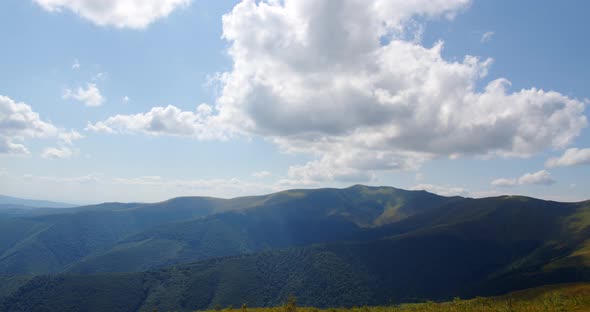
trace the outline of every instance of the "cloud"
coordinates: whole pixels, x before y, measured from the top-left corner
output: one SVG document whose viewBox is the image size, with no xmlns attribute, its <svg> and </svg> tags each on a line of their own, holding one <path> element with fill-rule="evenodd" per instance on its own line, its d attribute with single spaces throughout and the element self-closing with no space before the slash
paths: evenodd
<svg viewBox="0 0 590 312">
<path fill-rule="evenodd" d="M 31 107 L 24 103 L 18 103 L 8 97 L 0 95 L 0 154 L 29 154 L 28 149 L 22 144 L 17 142 L 21 142 L 28 138 L 45 138 L 54 137 L 60 134 L 60 130 L 52 124 L 41 120 L 39 114 L 33 111 Z"/>
<path fill-rule="evenodd" d="M 510 178 L 500 178 L 492 181 L 491 183 L 493 186 L 504 187 L 510 187 L 518 185 L 518 179 Z"/>
<path fill-rule="evenodd" d="M 468 55 L 459 61 L 447 61 L 442 57 L 443 42 L 424 47 L 412 34 L 419 22 L 435 18 L 451 18 L 471 4 L 468 0 L 429 1 L 353 0 L 331 1 L 294 0 L 278 1 L 248 1 L 244 0 L 223 17 L 223 38 L 229 42 L 228 52 L 233 62 L 232 70 L 215 75 L 219 94 L 211 114 L 196 119 L 194 112 L 181 111 L 173 107 L 156 107 L 146 114 L 113 116 L 102 123 L 116 132 L 179 135 L 194 137 L 261 136 L 279 145 L 284 152 L 311 154 L 316 159 L 290 167 L 287 182 L 347 181 L 351 180 L 370 181 L 376 171 L 415 169 L 430 159 L 464 156 L 491 157 L 529 157 L 550 148 L 561 149 L 570 145 L 588 123 L 584 114 L 584 103 L 557 92 L 531 88 L 512 91 L 509 79 L 496 78 L 479 88 L 493 61 Z M 164 120 L 177 120 L 174 124 L 153 128 L 151 120 L 160 115 L 169 116 Z M 179 121 L 173 116 L 190 116 Z"/>
<path fill-rule="evenodd" d="M 194 112 L 184 111 L 176 107 L 171 105 L 164 107 L 154 107 L 149 112 L 130 115 L 119 115 L 113 116 L 102 122 L 98 122 L 93 124 L 89 123 L 86 129 L 91 131 L 107 133 L 138 133 L 152 135 L 168 135 L 186 137 L 192 137 L 200 139 L 224 139 L 224 134 L 217 126 L 213 125 L 214 121 L 211 117 L 213 112 L 212 108 L 208 105 L 204 104 L 200 104 Z"/>
<path fill-rule="evenodd" d="M 72 69 L 78 70 L 79 68 L 80 70 L 81 65 L 79 61 L 78 60 L 77 58 L 72 65 Z"/>
<path fill-rule="evenodd" d="M 63 143 L 68 145 L 72 145 L 75 140 L 79 140 L 85 137 L 78 132 L 74 130 L 70 130 L 69 132 L 64 131 L 59 133 L 58 135 L 58 139 Z"/>
<path fill-rule="evenodd" d="M 268 177 L 272 175 L 269 171 L 258 171 L 260 172 L 256 172 L 252 173 L 252 176 L 258 178 L 264 178 Z"/>
<path fill-rule="evenodd" d="M 112 134 L 116 132 L 108 126 L 103 122 L 97 122 L 93 124 L 89 122 L 88 123 L 85 129 L 86 131 L 90 131 L 98 133 L 103 133 Z"/>
<path fill-rule="evenodd" d="M 526 173 L 518 178 L 502 178 L 493 180 L 491 183 L 493 186 L 504 187 L 511 187 L 521 185 L 550 185 L 556 182 L 551 176 L 549 172 L 545 170 L 543 170 L 533 173 Z"/>
<path fill-rule="evenodd" d="M 556 92 L 532 88 L 511 92 L 508 79 L 494 79 L 481 91 L 476 86 L 487 73 L 491 60 L 468 56 L 459 62 L 446 61 L 441 54 L 442 42 L 428 48 L 416 42 L 404 40 L 403 32 L 416 16 L 429 17 L 453 15 L 466 7 L 467 1 L 410 2 L 390 1 L 304 1 L 262 2 L 244 1 L 223 17 L 223 37 L 230 43 L 229 52 L 234 64 L 232 70 L 220 75 L 220 95 L 217 101 L 218 119 L 233 126 L 235 131 L 269 137 L 285 150 L 317 155 L 318 159 L 291 169 L 291 175 L 318 180 L 352 176 L 368 178 L 371 170 L 391 170 L 415 168 L 423 162 L 433 158 L 465 155 L 515 157 L 528 157 L 549 148 L 563 148 L 572 142 L 587 125 L 583 103 Z"/>
<path fill-rule="evenodd" d="M 31 154 L 22 142 L 29 138 L 55 139 L 59 147 L 46 148 L 41 155 L 46 158 L 67 158 L 71 157 L 73 153 L 71 147 L 74 141 L 84 138 L 79 132 L 73 130 L 67 131 L 41 119 L 38 113 L 34 112 L 29 104 L 16 102 L 8 97 L 0 95 L 0 154 Z"/>
<path fill-rule="evenodd" d="M 41 155 L 42 155 L 43 158 L 52 159 L 67 159 L 72 157 L 73 153 L 72 149 L 67 147 L 61 147 L 57 148 L 55 147 L 45 148 Z"/>
<path fill-rule="evenodd" d="M 466 189 L 461 187 L 455 187 L 441 186 L 430 184 L 419 184 L 410 188 L 412 190 L 423 190 L 440 195 L 445 196 L 468 196 L 470 192 Z"/>
<path fill-rule="evenodd" d="M 125 104 L 129 103 L 130 99 L 128 96 L 124 96 L 122 99 Z"/>
<path fill-rule="evenodd" d="M 585 148 L 581 149 L 577 148 L 570 148 L 566 150 L 562 156 L 555 158 L 551 158 L 546 161 L 545 165 L 548 167 L 557 167 L 572 166 L 586 164 L 590 164 L 590 148 Z"/>
<path fill-rule="evenodd" d="M 173 191 L 181 191 L 185 194 L 187 193 L 191 194 L 200 193 L 210 196 L 226 196 L 230 193 L 230 196 L 243 196 L 262 193 L 275 192 L 280 190 L 274 186 L 246 181 L 235 178 L 223 179 L 168 179 L 158 176 L 140 176 L 142 177 L 120 178 L 116 178 L 112 179 L 112 183 L 126 185 L 142 187 L 142 189 L 151 188 L 156 188 L 160 191 L 163 189 Z"/>
<path fill-rule="evenodd" d="M 101 106 L 105 100 L 101 93 L 96 84 L 92 83 L 88 83 L 86 89 L 80 87 L 74 91 L 70 89 L 66 89 L 63 98 L 66 99 L 73 99 L 84 103 L 86 106 L 93 107 Z"/>
<path fill-rule="evenodd" d="M 487 31 L 489 32 L 486 32 L 482 35 L 481 40 L 480 38 L 481 43 L 486 43 L 491 41 L 495 33 L 492 31 Z"/>
<path fill-rule="evenodd" d="M 140 29 L 145 28 L 150 24 L 157 20 L 167 16 L 176 9 L 188 6 L 192 0 L 87 0 L 33 0 L 44 9 L 50 12 L 59 12 L 66 9 L 100 26 L 113 26 L 119 28 L 125 28 Z"/>
<path fill-rule="evenodd" d="M 55 183 L 64 184 L 77 184 L 96 183 L 100 183 L 105 181 L 102 177 L 102 174 L 98 173 L 94 173 L 80 176 L 67 177 L 59 176 L 61 177 L 51 176 L 40 176 L 29 174 L 23 175 L 22 178 L 32 180 L 43 182 Z"/>
</svg>

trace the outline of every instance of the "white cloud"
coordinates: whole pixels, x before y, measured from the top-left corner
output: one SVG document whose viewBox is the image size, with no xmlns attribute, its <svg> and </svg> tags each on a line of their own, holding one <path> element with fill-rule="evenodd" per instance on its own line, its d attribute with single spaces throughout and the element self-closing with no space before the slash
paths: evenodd
<svg viewBox="0 0 590 312">
<path fill-rule="evenodd" d="M 80 176 L 66 177 L 62 176 L 58 177 L 54 176 L 40 176 L 29 174 L 23 175 L 24 180 L 25 179 L 39 181 L 44 182 L 64 184 L 77 184 L 96 183 L 100 183 L 105 181 L 102 177 L 102 174 L 98 173 L 89 174 Z"/>
<path fill-rule="evenodd" d="M 72 149 L 67 147 L 50 147 L 43 150 L 42 154 L 41 154 L 43 158 L 52 159 L 67 159 L 72 157 L 73 153 Z"/>
<path fill-rule="evenodd" d="M 128 96 L 124 96 L 122 99 L 125 104 L 128 103 L 129 103 L 130 99 Z"/>
<path fill-rule="evenodd" d="M 229 53 L 234 62 L 233 69 L 220 76 L 221 92 L 217 102 L 218 118 L 233 127 L 234 131 L 270 137 L 285 150 L 317 155 L 318 159 L 290 169 L 290 173 L 303 179 L 336 179 L 340 176 L 369 178 L 371 170 L 389 170 L 414 168 L 422 162 L 433 158 L 465 155 L 523 157 L 531 156 L 548 148 L 563 148 L 572 142 L 587 125 L 583 103 L 559 93 L 532 88 L 511 92 L 508 79 L 495 79 L 481 91 L 475 86 L 487 73 L 492 61 L 466 56 L 462 62 L 449 62 L 441 56 L 442 42 L 427 48 L 413 41 L 404 40 L 403 33 L 415 15 L 429 17 L 452 15 L 464 8 L 469 1 L 374 1 L 304 1 L 262 2 L 244 1 L 223 17 L 223 37 L 230 42 Z M 380 43 L 383 36 L 390 36 L 386 45 Z"/>
<path fill-rule="evenodd" d="M 552 179 L 550 174 L 547 170 L 542 170 L 534 173 L 527 173 L 522 176 L 517 180 L 519 180 L 519 184 L 526 184 L 547 185 L 554 184 L 555 180 Z"/>
<path fill-rule="evenodd" d="M 78 132 L 74 130 L 70 130 L 69 132 L 64 131 L 60 133 L 59 132 L 58 138 L 61 142 L 68 145 L 72 145 L 75 140 L 79 140 L 85 137 Z"/>
<path fill-rule="evenodd" d="M 441 186 L 430 184 L 419 184 L 410 188 L 412 190 L 423 190 L 440 195 L 445 196 L 468 196 L 470 192 L 466 189 L 461 187 L 455 187 Z"/>
<path fill-rule="evenodd" d="M 485 32 L 480 39 L 481 43 L 485 43 L 490 42 L 493 37 L 495 33 L 492 31 L 487 31 L 489 32 Z"/>
<path fill-rule="evenodd" d="M 269 171 L 258 171 L 260 172 L 256 172 L 252 173 L 252 176 L 258 178 L 264 178 L 268 177 L 272 175 Z"/>
<path fill-rule="evenodd" d="M 28 138 L 47 138 L 57 136 L 61 131 L 50 123 L 41 120 L 39 114 L 33 111 L 32 107 L 24 103 L 17 103 L 8 97 L 0 95 L 0 154 L 29 154 L 28 149 L 22 144 L 17 142 L 21 142 Z"/>
<path fill-rule="evenodd" d="M 94 124 L 93 124 L 89 122 L 88 123 L 85 129 L 86 131 L 90 131 L 100 133 L 106 133 L 111 134 L 115 133 L 115 131 L 102 122 L 98 122 Z"/>
<path fill-rule="evenodd" d="M 185 194 L 201 194 L 209 196 L 220 196 L 225 197 L 229 194 L 231 196 L 241 196 L 273 192 L 279 189 L 271 185 L 249 182 L 235 178 L 225 179 L 168 179 L 158 176 L 141 176 L 143 177 L 121 178 L 116 178 L 112 179 L 112 183 L 134 186 L 138 186 L 144 189 L 149 188 L 156 188 L 159 190 L 181 191 Z"/>
<path fill-rule="evenodd" d="M 74 141 L 84 138 L 81 134 L 74 130 L 67 131 L 41 119 L 38 113 L 34 112 L 29 104 L 23 103 L 18 103 L 8 97 L 0 95 L 0 154 L 29 154 L 30 152 L 22 142 L 29 138 L 55 139 L 60 147 L 55 147 L 47 148 L 42 152 L 42 156 L 46 158 L 67 158 L 71 157 L 73 153 L 71 147 Z"/>
<path fill-rule="evenodd" d="M 224 133 L 213 124 L 215 119 L 211 118 L 213 111 L 209 105 L 204 104 L 200 104 L 194 112 L 187 111 L 183 111 L 176 107 L 171 105 L 164 107 L 154 107 L 149 112 L 130 115 L 117 115 L 109 118 L 103 122 L 98 122 L 94 124 L 89 123 L 86 129 L 91 131 L 111 133 L 139 133 L 151 135 L 166 135 L 190 137 L 201 139 L 220 139 L 224 138 Z"/>
<path fill-rule="evenodd" d="M 518 178 L 502 178 L 493 180 L 491 184 L 494 186 L 503 187 L 511 187 L 519 185 L 550 185 L 556 182 L 551 176 L 549 172 L 545 170 L 543 170 L 533 173 L 526 173 Z"/>
<path fill-rule="evenodd" d="M 105 100 L 96 84 L 92 83 L 88 83 L 86 89 L 80 87 L 74 91 L 70 89 L 66 89 L 63 98 L 66 99 L 74 99 L 78 101 L 83 102 L 86 106 L 93 107 L 101 106 Z"/>
<path fill-rule="evenodd" d="M 492 80 L 481 91 L 477 87 L 488 72 L 493 60 L 467 56 L 461 61 L 447 61 L 442 56 L 443 42 L 427 48 L 407 34 L 416 30 L 417 20 L 453 16 L 470 5 L 468 0 L 429 1 L 371 0 L 314 1 L 310 0 L 262 1 L 258 2 L 244 0 L 223 17 L 223 36 L 229 43 L 229 54 L 233 61 L 232 71 L 218 74 L 219 91 L 214 114 L 203 115 L 182 111 L 174 107 L 156 107 L 144 114 L 115 116 L 93 126 L 103 125 L 117 132 L 180 135 L 201 138 L 224 137 L 237 134 L 262 136 L 276 143 L 285 151 L 315 155 L 316 159 L 290 168 L 287 183 L 313 183 L 319 181 L 370 181 L 376 172 L 417 168 L 424 162 L 437 157 L 459 157 L 466 155 L 489 157 L 529 157 L 550 148 L 561 149 L 572 143 L 587 124 L 583 103 L 557 92 L 533 88 L 511 91 L 509 80 L 502 78 Z M 153 120 L 161 120 L 157 127 L 153 127 Z"/>
<path fill-rule="evenodd" d="M 81 65 L 77 59 L 76 59 L 72 65 L 72 69 L 78 70 L 79 68 L 80 70 Z"/>
<path fill-rule="evenodd" d="M 192 0 L 33 0 L 48 12 L 59 12 L 63 9 L 67 9 L 72 12 L 100 26 L 114 26 L 118 28 L 128 28 L 141 29 L 146 27 L 153 22 L 167 16 L 176 9 L 188 6 Z"/>
<path fill-rule="evenodd" d="M 578 149 L 580 148 L 568 148 L 562 156 L 555 158 L 551 158 L 546 161 L 545 165 L 548 167 L 557 167 L 572 166 L 586 164 L 590 164 L 590 148 Z"/>
<path fill-rule="evenodd" d="M 512 178 L 500 178 L 492 181 L 491 183 L 493 186 L 504 187 L 510 187 L 518 185 L 518 179 Z"/>
</svg>

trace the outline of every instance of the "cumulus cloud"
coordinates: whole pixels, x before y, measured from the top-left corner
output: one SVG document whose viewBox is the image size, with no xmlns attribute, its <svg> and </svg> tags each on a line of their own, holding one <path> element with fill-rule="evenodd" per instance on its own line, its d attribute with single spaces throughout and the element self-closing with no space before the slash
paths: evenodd
<svg viewBox="0 0 590 312">
<path fill-rule="evenodd" d="M 492 31 L 487 31 L 489 32 L 485 32 L 480 39 L 481 43 L 485 43 L 490 42 L 495 33 Z"/>
<path fill-rule="evenodd" d="M 388 170 L 413 167 L 430 158 L 464 155 L 527 157 L 548 148 L 561 148 L 572 142 L 587 124 L 583 103 L 558 93 L 533 88 L 510 92 L 510 81 L 502 78 L 493 80 L 481 92 L 476 89 L 477 82 L 486 75 L 492 60 L 466 56 L 462 62 L 449 62 L 441 57 L 442 43 L 427 48 L 416 42 L 403 40 L 401 34 L 414 16 L 452 15 L 465 7 L 467 1 L 410 2 L 388 1 L 307 1 L 262 2 L 244 1 L 223 17 L 223 37 L 230 42 L 229 53 L 234 62 L 233 70 L 221 76 L 221 95 L 218 99 L 219 118 L 239 127 L 239 131 L 270 137 L 285 149 L 316 154 L 320 159 L 289 170 L 293 175 L 313 179 L 332 179 L 336 176 L 352 176 L 372 170 Z M 385 44 L 379 39 L 389 35 L 389 42 Z"/>
<path fill-rule="evenodd" d="M 18 103 L 8 97 L 0 95 L 0 154 L 29 154 L 28 150 L 21 142 L 28 138 L 45 138 L 57 136 L 61 131 L 49 122 L 42 121 L 38 113 L 34 112 L 30 106 L 24 103 Z"/>
<path fill-rule="evenodd" d="M 164 107 L 154 107 L 149 112 L 130 115 L 119 115 L 113 116 L 102 122 L 98 122 L 93 124 L 89 123 L 86 129 L 91 131 L 107 133 L 139 133 L 151 135 L 167 135 L 187 137 L 192 137 L 200 139 L 221 139 L 225 137 L 221 129 L 212 124 L 215 122 L 212 116 L 213 110 L 210 105 L 200 104 L 194 112 L 188 111 L 183 111 L 176 107 L 171 105 Z"/>
<path fill-rule="evenodd" d="M 556 182 L 551 176 L 549 172 L 545 170 L 543 170 L 533 173 L 526 173 L 518 178 L 501 178 L 493 180 L 491 184 L 494 186 L 503 187 L 511 187 L 521 185 L 550 185 Z"/>
<path fill-rule="evenodd" d="M 66 159 L 70 158 L 73 154 L 73 152 L 71 148 L 65 147 L 50 147 L 43 150 L 42 154 L 41 154 L 43 158 L 52 159 Z"/>
<path fill-rule="evenodd" d="M 210 133 L 214 127 L 224 133 L 262 136 L 276 143 L 285 151 L 315 155 L 316 159 L 290 168 L 287 183 L 310 183 L 329 180 L 348 181 L 370 181 L 376 171 L 412 169 L 433 158 L 471 156 L 494 157 L 528 157 L 550 148 L 561 149 L 572 143 L 587 123 L 582 102 L 559 93 L 535 88 L 512 90 L 510 81 L 504 78 L 493 79 L 481 89 L 477 87 L 486 76 L 493 60 L 468 55 L 459 61 L 445 60 L 441 54 L 444 44 L 440 42 L 426 47 L 407 33 L 415 31 L 418 19 L 451 18 L 469 5 L 469 0 L 414 1 L 380 0 L 340 0 L 314 1 L 310 0 L 260 1 L 244 0 L 223 17 L 223 38 L 229 42 L 229 54 L 233 62 L 232 70 L 216 75 L 220 92 L 212 115 L 197 119 L 194 112 L 183 112 L 173 107 L 157 107 L 144 114 L 111 117 L 102 124 L 117 132 L 136 132 L 200 137 L 197 133 Z M 151 119 L 164 114 L 164 110 L 170 114 L 166 120 L 182 115 L 187 116 L 172 126 L 151 127 Z"/>
<path fill-rule="evenodd" d="M 33 0 L 44 9 L 50 12 L 59 12 L 66 9 L 100 26 L 113 26 L 119 28 L 128 28 L 141 29 L 146 27 L 153 22 L 167 16 L 173 11 L 179 8 L 188 6 L 192 0 Z"/>
<path fill-rule="evenodd" d="M 566 150 L 562 156 L 548 159 L 545 164 L 548 167 L 557 167 L 572 166 L 586 164 L 590 164 L 590 148 L 585 148 L 581 149 L 577 148 L 570 148 Z"/>
<path fill-rule="evenodd" d="M 430 184 L 419 184 L 410 188 L 412 190 L 423 190 L 440 195 L 445 196 L 468 196 L 470 192 L 466 189 L 461 187 L 456 187 L 442 186 Z"/>
<path fill-rule="evenodd" d="M 97 122 L 93 124 L 89 122 L 88 122 L 86 127 L 85 129 L 86 131 L 90 131 L 98 133 L 105 133 L 112 134 L 116 132 L 108 126 L 103 122 Z"/>
<path fill-rule="evenodd" d="M 79 140 L 85 137 L 78 132 L 74 130 L 70 130 L 69 132 L 65 131 L 63 131 L 58 134 L 58 138 L 63 144 L 72 145 L 75 140 Z"/>
<path fill-rule="evenodd" d="M 67 158 L 71 157 L 73 153 L 71 147 L 74 141 L 84 138 L 81 134 L 74 130 L 67 131 L 41 119 L 38 113 L 34 112 L 29 104 L 16 102 L 8 97 L 0 95 L 0 154 L 28 154 L 30 153 L 23 143 L 28 138 L 42 138 L 47 139 L 51 138 L 57 141 L 59 147 L 46 148 L 41 155 L 46 158 Z"/>
<path fill-rule="evenodd" d="M 80 87 L 76 90 L 66 89 L 63 96 L 64 99 L 73 99 L 84 103 L 86 106 L 93 107 L 101 106 L 105 100 L 96 84 L 92 83 L 88 83 L 86 89 Z"/>
</svg>

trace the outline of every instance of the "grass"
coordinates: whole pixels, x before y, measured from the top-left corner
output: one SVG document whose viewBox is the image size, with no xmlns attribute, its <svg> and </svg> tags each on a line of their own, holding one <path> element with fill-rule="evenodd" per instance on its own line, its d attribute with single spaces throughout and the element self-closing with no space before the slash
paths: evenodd
<svg viewBox="0 0 590 312">
<path fill-rule="evenodd" d="M 464 300 L 457 298 L 448 302 L 432 302 L 405 304 L 388 306 L 340 308 L 320 309 L 309 307 L 297 307 L 295 302 L 292 298 L 284 305 L 279 307 L 259 308 L 250 308 L 245 305 L 239 308 L 233 308 L 229 307 L 224 309 L 217 307 L 213 310 L 209 310 L 204 312 L 429 312 L 433 311 L 440 312 L 511 312 L 562 311 L 575 312 L 590 311 L 590 283 L 578 283 L 546 286 L 519 291 L 497 297 L 478 297 L 474 299 Z"/>
</svg>

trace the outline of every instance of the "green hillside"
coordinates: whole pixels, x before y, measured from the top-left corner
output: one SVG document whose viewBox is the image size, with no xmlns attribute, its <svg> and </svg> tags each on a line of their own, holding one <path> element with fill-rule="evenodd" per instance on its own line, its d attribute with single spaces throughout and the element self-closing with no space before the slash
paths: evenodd
<svg viewBox="0 0 590 312">
<path fill-rule="evenodd" d="M 292 190 L 264 196 L 242 197 L 228 200 L 204 197 L 184 197 L 153 204 L 128 204 L 112 203 L 74 208 L 34 211 L 28 216 L 0 217 L 0 221 L 10 225 L 0 229 L 0 274 L 39 274 L 65 271 L 82 273 L 139 271 L 161 266 L 223 256 L 234 255 L 266 249 L 305 245 L 314 243 L 354 239 L 359 231 L 398 221 L 410 216 L 434 209 L 447 203 L 462 200 L 461 198 L 447 198 L 420 191 L 406 191 L 388 187 L 379 188 L 356 186 L 345 189 Z"/>
<path fill-rule="evenodd" d="M 139 271 L 154 267 L 188 262 L 215 257 L 235 255 L 269 249 L 308 245 L 317 243 L 363 239 L 370 230 L 452 203 L 465 200 L 461 198 L 447 198 L 420 191 L 407 191 L 390 188 L 373 188 L 360 186 L 344 189 L 297 190 L 282 192 L 259 198 L 247 209 L 235 210 L 216 214 L 195 220 L 166 224 L 126 238 L 109 251 L 88 257 L 67 268 L 66 272 L 79 273 L 118 272 Z M 377 238 L 383 235 L 375 231 Z"/>
<path fill-rule="evenodd" d="M 581 312 L 590 310 L 590 284 L 586 283 L 578 284 L 561 284 L 528 289 L 511 293 L 497 297 L 479 297 L 468 300 L 462 300 L 458 297 L 451 301 L 436 303 L 431 301 L 423 303 L 415 303 L 385 306 L 367 306 L 348 308 L 331 308 L 323 310 L 312 307 L 298 307 L 296 301 L 291 300 L 281 306 L 266 308 L 249 308 L 245 306 L 241 308 L 223 309 L 224 312 L 435 312 L 455 312 L 459 311 L 490 312 L 510 311 L 517 312 L 548 311 L 566 311 Z"/>
<path fill-rule="evenodd" d="M 498 294 L 541 285 L 569 282 L 590 281 L 590 268 L 588 264 L 589 202 L 570 204 L 544 201 L 520 197 L 500 197 L 477 200 L 469 199 L 454 201 L 386 226 L 366 228 L 359 232 L 357 239 L 263 251 L 258 253 L 211 259 L 138 273 L 45 276 L 33 278 L 5 298 L 4 304 L 10 312 L 23 303 L 38 302 L 36 306 L 55 305 L 56 293 L 69 294 L 56 297 L 72 306 L 79 306 L 77 302 L 101 302 L 109 300 L 111 287 L 99 288 L 94 285 L 113 283 L 127 285 L 116 301 L 126 307 L 138 305 L 147 310 L 155 306 L 162 309 L 187 311 L 246 303 L 250 306 L 277 306 L 294 293 L 302 305 L 320 307 L 378 305 L 393 303 L 432 300 L 448 300 L 456 296 L 467 297 Z M 175 245 L 169 242 L 161 242 L 162 252 L 173 254 Z M 129 254 L 110 261 L 127 261 Z M 149 252 L 144 251 L 143 256 L 150 258 Z M 121 311 L 110 306 L 111 311 Z"/>
<path fill-rule="evenodd" d="M 420 191 L 355 186 L 345 189 L 295 190 L 268 195 L 227 200 L 210 198 L 180 198 L 156 204 L 109 204 L 76 208 L 65 212 L 0 218 L 0 270 L 6 277 L 0 278 L 0 311 L 52 311 L 60 307 L 69 307 L 61 311 L 127 311 L 157 307 L 164 310 L 189 311 L 223 306 L 278 306 L 293 293 L 302 305 L 320 307 L 377 305 L 500 294 L 541 285 L 590 281 L 590 202 L 562 203 L 515 196 L 474 199 L 456 197 L 447 198 Z M 56 275 L 27 275 L 47 272 L 62 272 Z"/>
</svg>

